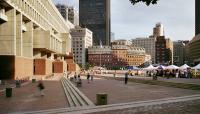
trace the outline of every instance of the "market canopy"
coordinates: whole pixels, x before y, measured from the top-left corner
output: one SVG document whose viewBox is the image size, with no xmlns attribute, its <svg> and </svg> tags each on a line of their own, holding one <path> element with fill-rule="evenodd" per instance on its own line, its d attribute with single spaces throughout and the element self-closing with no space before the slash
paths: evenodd
<svg viewBox="0 0 200 114">
<path fill-rule="evenodd" d="M 187 69 L 191 67 L 186 64 L 183 65 L 178 68 L 182 70 Z"/>
<path fill-rule="evenodd" d="M 167 69 L 172 70 L 175 69 L 179 69 L 179 67 L 174 65 L 170 65 L 164 68 Z"/>
<path fill-rule="evenodd" d="M 139 68 L 135 66 L 128 66 L 127 69 L 130 70 L 139 70 Z"/>
<path fill-rule="evenodd" d="M 158 68 L 156 69 L 160 69 L 164 70 L 166 67 L 162 65 L 160 65 L 156 67 Z"/>
<path fill-rule="evenodd" d="M 194 67 L 192 68 L 195 69 L 200 70 L 200 64 L 199 64 Z"/>
<path fill-rule="evenodd" d="M 147 66 L 149 67 L 144 68 L 144 70 L 155 70 L 157 68 L 152 65 Z"/>
</svg>

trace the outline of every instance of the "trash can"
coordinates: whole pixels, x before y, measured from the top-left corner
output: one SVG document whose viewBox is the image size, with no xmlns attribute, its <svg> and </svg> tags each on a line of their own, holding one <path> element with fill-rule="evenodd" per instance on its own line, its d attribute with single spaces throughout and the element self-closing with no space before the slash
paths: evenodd
<svg viewBox="0 0 200 114">
<path fill-rule="evenodd" d="M 12 95 L 12 88 L 6 88 L 6 97 L 11 97 Z"/>
<path fill-rule="evenodd" d="M 32 79 L 32 83 L 35 83 L 36 81 L 36 79 Z"/>
<path fill-rule="evenodd" d="M 21 83 L 18 79 L 18 81 L 16 81 L 16 87 L 19 88 L 21 87 Z"/>
<path fill-rule="evenodd" d="M 98 93 L 97 95 L 96 93 L 96 97 L 97 103 L 96 101 L 97 105 L 107 105 L 107 94 L 105 93 Z"/>
</svg>

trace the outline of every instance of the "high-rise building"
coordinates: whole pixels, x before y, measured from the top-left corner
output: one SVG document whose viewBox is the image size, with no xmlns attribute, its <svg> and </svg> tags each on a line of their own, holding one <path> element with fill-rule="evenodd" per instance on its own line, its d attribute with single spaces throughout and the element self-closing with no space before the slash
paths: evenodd
<svg viewBox="0 0 200 114">
<path fill-rule="evenodd" d="M 93 45 L 100 45 L 100 41 L 101 41 L 103 45 L 110 45 L 110 0 L 79 0 L 79 19 L 80 25 L 81 27 L 85 27 L 89 29 L 93 32 Z"/>
<path fill-rule="evenodd" d="M 164 28 L 162 24 L 161 23 L 157 23 L 156 25 L 157 26 L 153 28 L 153 36 L 156 37 L 160 36 L 164 36 Z"/>
<path fill-rule="evenodd" d="M 156 54 L 155 59 L 157 64 L 164 64 L 166 65 L 173 64 L 173 43 L 170 39 L 166 39 L 165 36 L 160 36 L 156 38 Z"/>
<path fill-rule="evenodd" d="M 197 35 L 188 43 L 187 47 L 189 48 L 188 52 L 189 56 L 189 60 L 190 64 L 191 64 L 195 65 L 200 63 L 200 34 Z"/>
<path fill-rule="evenodd" d="M 77 26 L 73 29 L 71 29 L 72 43 L 72 48 L 74 56 L 74 59 L 76 63 L 82 66 L 82 68 L 85 68 L 87 59 L 87 48 L 90 46 L 92 46 L 92 33 L 89 29 L 85 28 L 82 28 L 78 26 Z"/>
<path fill-rule="evenodd" d="M 59 11 L 63 17 L 67 22 L 68 19 L 68 9 L 67 5 L 61 4 L 56 4 L 56 6 Z"/>
<path fill-rule="evenodd" d="M 200 34 L 200 6 L 199 8 L 200 4 L 200 0 L 195 0 L 195 35 L 196 35 Z"/>
<path fill-rule="evenodd" d="M 156 38 L 154 37 L 148 37 L 150 38 L 143 37 L 145 38 L 140 38 L 132 39 L 132 44 L 137 47 L 140 47 L 145 48 L 146 53 L 152 56 L 151 57 L 152 60 L 151 60 L 153 64 L 156 62 L 155 59 L 155 48 Z"/>
<path fill-rule="evenodd" d="M 175 65 L 181 66 L 182 65 L 185 63 L 186 63 L 186 44 L 190 41 L 186 41 L 181 40 L 177 41 L 174 41 L 173 44 L 173 57 L 174 59 L 173 60 Z"/>
<path fill-rule="evenodd" d="M 79 15 L 77 10 L 73 7 L 68 7 L 68 19 L 70 22 L 76 26 L 79 25 Z"/>
</svg>

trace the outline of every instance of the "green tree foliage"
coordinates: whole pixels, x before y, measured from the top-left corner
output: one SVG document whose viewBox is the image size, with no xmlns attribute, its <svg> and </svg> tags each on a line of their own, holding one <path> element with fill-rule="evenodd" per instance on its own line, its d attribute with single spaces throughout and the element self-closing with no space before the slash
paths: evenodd
<svg viewBox="0 0 200 114">
<path fill-rule="evenodd" d="M 133 5 L 139 2 L 143 2 L 148 6 L 151 4 L 157 4 L 158 0 L 129 0 Z"/>
</svg>

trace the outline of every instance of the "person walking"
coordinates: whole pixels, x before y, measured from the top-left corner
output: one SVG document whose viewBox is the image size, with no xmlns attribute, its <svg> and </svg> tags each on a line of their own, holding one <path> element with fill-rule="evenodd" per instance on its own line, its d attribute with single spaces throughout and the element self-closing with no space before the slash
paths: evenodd
<svg viewBox="0 0 200 114">
<path fill-rule="evenodd" d="M 92 73 L 90 77 L 91 77 L 91 81 L 93 81 L 94 71 L 92 71 Z"/>
<path fill-rule="evenodd" d="M 125 84 L 127 84 L 128 80 L 128 73 L 126 71 L 125 76 Z"/>
<path fill-rule="evenodd" d="M 44 90 L 45 88 L 43 82 L 41 81 L 43 80 L 39 81 L 38 86 L 39 92 L 40 90 L 40 95 L 42 96 L 46 95 L 44 94 Z"/>
<path fill-rule="evenodd" d="M 90 77 L 90 73 L 88 73 L 87 76 L 88 84 L 90 81 L 89 82 Z"/>
<path fill-rule="evenodd" d="M 74 82 L 78 81 L 77 80 L 77 75 L 75 71 L 74 78 Z"/>
</svg>

